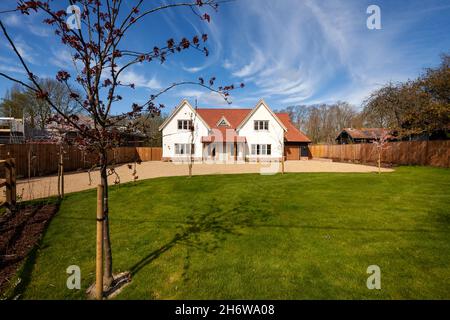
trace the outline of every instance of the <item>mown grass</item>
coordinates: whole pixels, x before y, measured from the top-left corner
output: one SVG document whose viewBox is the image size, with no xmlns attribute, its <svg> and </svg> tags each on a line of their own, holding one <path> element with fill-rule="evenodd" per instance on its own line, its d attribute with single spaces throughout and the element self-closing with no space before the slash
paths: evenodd
<svg viewBox="0 0 450 320">
<path fill-rule="evenodd" d="M 450 170 L 424 167 L 401 167 L 391 174 L 290 174 L 271 176 L 249 175 L 231 175 L 160 178 L 113 187 L 110 193 L 111 229 L 115 272 L 131 270 L 134 281 L 116 298 L 123 299 L 450 299 Z M 34 266 L 21 297 L 27 299 L 83 299 L 87 288 L 95 279 L 95 217 L 96 199 L 95 190 L 68 195 L 46 233 L 38 252 Z M 69 290 L 66 286 L 66 268 L 74 264 L 80 266 L 82 273 L 82 290 Z M 376 264 L 381 268 L 381 290 L 367 290 L 367 266 Z"/>
</svg>

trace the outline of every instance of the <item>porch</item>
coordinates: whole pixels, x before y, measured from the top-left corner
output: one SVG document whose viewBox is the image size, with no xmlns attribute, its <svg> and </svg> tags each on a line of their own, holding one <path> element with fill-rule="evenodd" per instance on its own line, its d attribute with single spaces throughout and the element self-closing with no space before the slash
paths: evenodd
<svg viewBox="0 0 450 320">
<path fill-rule="evenodd" d="M 245 162 L 246 156 L 248 152 L 247 142 L 203 142 L 202 162 L 203 161 L 225 162 L 223 163 L 231 162 Z"/>
</svg>

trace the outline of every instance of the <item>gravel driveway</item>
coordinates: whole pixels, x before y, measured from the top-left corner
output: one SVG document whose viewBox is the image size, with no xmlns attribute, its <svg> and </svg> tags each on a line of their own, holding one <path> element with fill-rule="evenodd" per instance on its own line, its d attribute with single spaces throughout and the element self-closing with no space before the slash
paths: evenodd
<svg viewBox="0 0 450 320">
<path fill-rule="evenodd" d="M 285 172 L 351 172 L 355 173 L 376 172 L 379 168 L 364 165 L 334 162 L 322 160 L 308 160 L 306 161 L 286 161 L 285 166 Z M 193 175 L 200 175 L 250 173 L 272 174 L 281 170 L 281 164 L 276 163 L 268 164 L 247 163 L 235 164 L 208 164 L 196 163 L 193 167 Z M 57 176 L 47 176 L 18 181 L 17 190 L 18 195 L 21 195 L 23 200 L 42 198 L 57 194 Z M 177 164 L 166 162 L 154 161 L 152 162 L 144 162 L 137 166 L 137 174 L 139 180 L 159 177 L 176 176 L 183 176 L 188 175 L 188 168 L 187 164 Z M 75 192 L 93 188 L 99 183 L 99 175 L 98 171 L 91 172 L 92 181 L 90 185 L 89 180 L 89 176 L 87 172 L 78 172 L 70 173 L 65 175 L 65 193 Z M 132 181 L 132 169 L 131 171 L 126 164 L 115 168 L 120 178 L 121 183 Z M 382 168 L 382 172 L 390 172 L 394 170 Z M 109 176 L 110 182 L 113 183 L 115 178 L 114 176 Z"/>
</svg>

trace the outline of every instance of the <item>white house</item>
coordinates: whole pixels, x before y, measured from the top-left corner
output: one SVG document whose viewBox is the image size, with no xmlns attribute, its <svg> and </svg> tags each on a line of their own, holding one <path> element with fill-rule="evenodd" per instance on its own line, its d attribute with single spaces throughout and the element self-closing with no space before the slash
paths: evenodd
<svg viewBox="0 0 450 320">
<path fill-rule="evenodd" d="M 264 101 L 260 100 L 253 109 L 234 109 L 200 108 L 194 109 L 187 100 L 183 100 L 159 128 L 162 134 L 163 161 L 184 161 L 192 158 L 196 161 L 279 161 L 284 155 L 289 160 L 298 160 L 303 157 L 308 157 L 308 150 L 307 145 L 312 141 L 291 123 L 287 113 L 274 113 Z"/>
</svg>

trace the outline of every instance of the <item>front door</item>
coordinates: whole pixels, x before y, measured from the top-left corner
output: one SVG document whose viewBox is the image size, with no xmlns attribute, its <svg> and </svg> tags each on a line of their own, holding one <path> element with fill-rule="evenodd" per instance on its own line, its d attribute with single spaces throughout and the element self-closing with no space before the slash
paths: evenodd
<svg viewBox="0 0 450 320">
<path fill-rule="evenodd" d="M 304 157 L 308 158 L 309 156 L 309 152 L 308 147 L 307 145 L 303 145 L 299 148 L 301 148 L 301 155 L 302 159 Z"/>
</svg>

